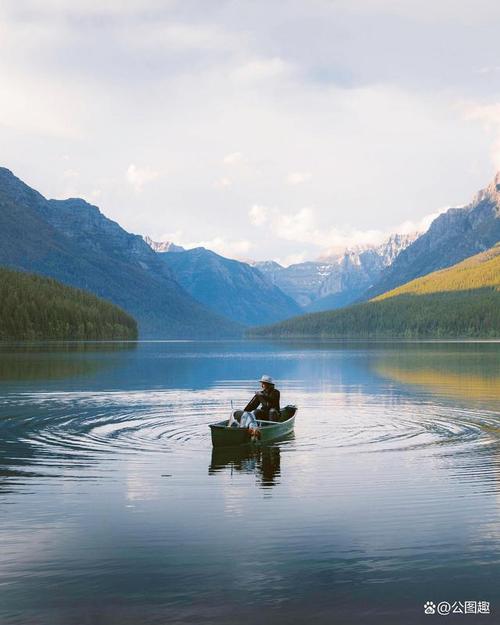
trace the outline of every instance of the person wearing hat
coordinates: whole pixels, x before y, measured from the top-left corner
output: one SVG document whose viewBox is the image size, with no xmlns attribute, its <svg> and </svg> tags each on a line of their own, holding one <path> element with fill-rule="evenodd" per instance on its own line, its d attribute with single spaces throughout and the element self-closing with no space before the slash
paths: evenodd
<svg viewBox="0 0 500 625">
<path fill-rule="evenodd" d="M 245 412 L 253 412 L 256 419 L 265 420 L 278 421 L 280 417 L 280 392 L 275 387 L 273 379 L 267 375 L 263 375 L 260 380 L 261 390 L 257 392 L 244 409 Z"/>
</svg>

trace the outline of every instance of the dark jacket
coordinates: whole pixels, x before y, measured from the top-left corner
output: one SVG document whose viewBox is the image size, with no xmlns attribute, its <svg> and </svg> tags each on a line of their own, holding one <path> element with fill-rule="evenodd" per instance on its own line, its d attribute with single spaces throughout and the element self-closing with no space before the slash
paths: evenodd
<svg viewBox="0 0 500 625">
<path fill-rule="evenodd" d="M 270 409 L 280 411 L 280 391 L 272 387 L 270 390 L 266 390 L 258 391 L 247 405 L 244 410 L 249 412 L 256 409 L 260 406 L 262 411 L 268 416 Z"/>
</svg>

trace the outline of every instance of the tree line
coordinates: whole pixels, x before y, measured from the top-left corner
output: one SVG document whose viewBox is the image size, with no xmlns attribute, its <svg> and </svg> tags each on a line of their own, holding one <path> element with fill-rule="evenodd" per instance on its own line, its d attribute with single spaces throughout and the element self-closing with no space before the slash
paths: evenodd
<svg viewBox="0 0 500 625">
<path fill-rule="evenodd" d="M 120 308 L 83 290 L 67 286 L 53 279 L 40 275 L 22 272 L 0 267 L 0 340 L 35 340 L 48 339 L 71 340 L 108 340 L 113 339 L 132 340 L 137 338 L 137 323 L 133 318 Z"/>
<path fill-rule="evenodd" d="M 422 295 L 405 294 L 382 300 L 365 302 L 337 310 L 305 315 L 287 320 L 278 324 L 249 330 L 248 335 L 283 338 L 306 336 L 332 338 L 494 338 L 500 337 L 500 292 L 494 288 L 485 288 L 465 291 L 444 292 Z"/>
</svg>

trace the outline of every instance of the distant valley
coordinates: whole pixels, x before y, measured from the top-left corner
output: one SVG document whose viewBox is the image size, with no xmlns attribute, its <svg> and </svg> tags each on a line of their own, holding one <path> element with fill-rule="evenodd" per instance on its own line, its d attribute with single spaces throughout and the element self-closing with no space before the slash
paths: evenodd
<svg viewBox="0 0 500 625">
<path fill-rule="evenodd" d="M 293 298 L 305 311 L 310 312 L 333 309 L 348 305 L 362 296 L 364 292 L 380 279 L 382 273 L 404 249 L 408 247 L 420 234 L 393 234 L 383 244 L 347 249 L 335 256 L 331 256 L 318 261 L 303 262 L 284 267 L 273 261 L 257 262 L 253 264 L 276 285 Z"/>
</svg>

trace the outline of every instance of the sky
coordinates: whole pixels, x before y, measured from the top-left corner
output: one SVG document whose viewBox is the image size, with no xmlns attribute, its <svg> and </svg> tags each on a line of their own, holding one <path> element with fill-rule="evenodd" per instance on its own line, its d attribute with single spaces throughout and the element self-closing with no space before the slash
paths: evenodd
<svg viewBox="0 0 500 625">
<path fill-rule="evenodd" d="M 0 163 L 49 198 L 84 197 L 129 231 L 191 247 L 202 245 L 230 257 L 259 260 L 275 259 L 285 264 L 313 259 L 347 246 L 379 242 L 390 233 L 426 229 L 434 216 L 448 207 L 466 204 L 477 190 L 485 186 L 500 167 L 500 2 L 491 0 L 237 0 L 1 0 L 0 7 Z"/>
</svg>

